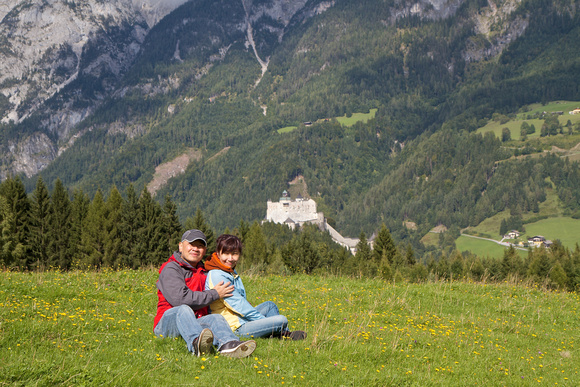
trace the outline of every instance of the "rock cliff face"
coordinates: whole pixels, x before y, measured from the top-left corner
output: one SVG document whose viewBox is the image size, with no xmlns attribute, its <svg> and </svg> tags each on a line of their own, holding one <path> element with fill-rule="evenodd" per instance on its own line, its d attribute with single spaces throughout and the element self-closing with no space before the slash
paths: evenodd
<svg viewBox="0 0 580 387">
<path fill-rule="evenodd" d="M 11 134 L 2 136 L 0 147 L 0 181 L 10 174 L 23 173 L 30 177 L 45 167 L 79 135 L 74 127 L 93 112 L 103 100 L 114 93 L 121 94 L 128 90 L 119 88 L 119 82 L 138 56 L 151 29 L 173 11 L 186 4 L 188 0 L 3 0 L 0 5 L 0 120 Z M 244 39 L 247 47 L 251 46 L 264 74 L 267 70 L 269 57 L 276 41 L 281 42 L 290 25 L 326 11 L 339 0 L 229 0 L 212 2 L 212 7 L 223 7 L 222 12 L 231 13 L 229 24 L 218 27 L 233 30 L 224 32 L 236 38 Z M 498 54 L 510 41 L 521 35 L 527 25 L 523 18 L 496 28 L 515 9 L 520 0 L 490 1 L 486 11 L 473 16 L 475 29 L 488 38 L 483 46 L 474 43 L 464 55 L 467 61 L 477 60 Z M 398 0 L 391 10 L 391 19 L 384 23 L 393 23 L 397 18 L 413 15 L 423 18 L 438 19 L 453 16 L 466 0 Z M 200 71 L 200 77 L 210 69 L 212 61 L 223 59 L 229 46 L 225 45 L 220 48 L 219 59 L 215 54 Z M 156 88 L 174 89 L 180 80 L 166 79 Z M 174 28 L 176 35 L 190 28 L 184 18 L 179 25 L 164 28 Z M 180 50 L 187 49 L 178 42 L 173 59 L 180 60 Z M 211 32 L 208 24 L 206 40 L 216 44 Z M 492 23 L 496 32 L 492 37 L 489 32 Z M 134 87 L 147 88 L 147 81 Z M 189 23 L 200 23 L 201 15 Z M 201 0 L 189 0 L 194 4 Z"/>
<path fill-rule="evenodd" d="M 23 131 L 0 146 L 11 154 L 5 154 L 0 161 L 6 166 L 0 173 L 0 179 L 8 173 L 24 173 L 29 176 L 44 168 L 56 155 L 55 147 L 58 142 L 71 136 L 73 126 L 89 115 L 102 99 L 115 88 L 115 83 L 133 62 L 148 31 L 167 14 L 188 0 L 119 0 L 111 3 L 95 0 L 78 1 L 64 0 L 4 0 L 0 6 L 0 119 L 3 124 L 19 124 L 32 115 L 37 114 L 42 118 L 37 127 Z M 95 82 L 91 97 L 81 92 L 82 84 Z M 46 102 L 52 99 L 56 102 L 49 107 Z M 52 142 L 46 134 L 57 140 Z"/>
</svg>

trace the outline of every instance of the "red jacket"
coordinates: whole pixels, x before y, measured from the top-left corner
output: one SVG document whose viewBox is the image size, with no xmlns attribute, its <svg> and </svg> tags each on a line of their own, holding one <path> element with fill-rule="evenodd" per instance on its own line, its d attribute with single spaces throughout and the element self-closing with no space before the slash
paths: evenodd
<svg viewBox="0 0 580 387">
<path fill-rule="evenodd" d="M 157 282 L 158 293 L 158 298 L 157 313 L 154 319 L 154 328 L 158 323 L 165 311 L 173 307 L 184 305 L 189 305 L 195 312 L 197 318 L 202 317 L 209 313 L 208 304 L 220 298 L 216 290 L 205 290 L 206 272 L 201 262 L 195 268 L 183 260 L 179 252 L 174 252 L 167 262 L 162 265 L 159 271 L 159 278 Z"/>
</svg>

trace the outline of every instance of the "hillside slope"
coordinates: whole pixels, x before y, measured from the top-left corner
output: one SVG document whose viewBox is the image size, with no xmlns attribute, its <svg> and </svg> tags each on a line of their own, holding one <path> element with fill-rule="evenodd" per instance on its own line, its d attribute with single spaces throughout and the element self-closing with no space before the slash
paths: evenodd
<svg viewBox="0 0 580 387">
<path fill-rule="evenodd" d="M 402 239 L 419 240 L 421 232 L 440 223 L 463 228 L 509 207 L 531 210 L 546 196 L 541 193 L 547 177 L 571 194 L 570 210 L 580 205 L 578 188 L 571 182 L 579 168 L 556 158 L 497 163 L 513 155 L 495 137 L 469 135 L 495 113 L 509 114 L 528 104 L 553 99 L 580 100 L 578 42 L 579 24 L 578 3 L 537 0 L 515 1 L 354 1 L 348 0 L 297 2 L 258 0 L 241 2 L 189 1 L 159 22 L 145 37 L 138 57 L 112 92 L 103 99 L 100 107 L 74 127 L 78 136 L 41 173 L 47 183 L 59 178 L 68 186 L 92 193 L 98 188 L 123 187 L 132 182 L 139 190 L 151 182 L 156 167 L 192 150 L 202 155 L 157 191 L 158 198 L 169 194 L 176 202 L 182 219 L 191 215 L 196 207 L 203 209 L 211 223 L 220 228 L 235 225 L 240 219 L 257 220 L 264 217 L 266 199 L 276 199 L 294 177 L 304 175 L 312 196 L 340 231 L 355 237 L 362 229 L 370 235 L 384 222 Z M 333 118 L 378 109 L 374 119 L 349 126 L 342 126 Z M 402 226 L 404 219 L 418 223 L 417 236 Z M 27 125 L 8 127 L 3 133 L 26 132 Z M 517 190 L 513 188 L 512 170 L 519 170 Z M 293 132 L 278 134 L 278 128 L 298 126 Z M 34 175 L 27 183 L 30 189 L 36 180 Z"/>
</svg>

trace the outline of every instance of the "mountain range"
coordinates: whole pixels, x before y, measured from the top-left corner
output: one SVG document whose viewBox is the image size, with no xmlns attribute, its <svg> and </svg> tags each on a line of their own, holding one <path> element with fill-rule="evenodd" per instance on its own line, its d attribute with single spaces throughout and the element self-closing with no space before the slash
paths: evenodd
<svg viewBox="0 0 580 387">
<path fill-rule="evenodd" d="M 276 200 L 299 177 L 301 194 L 314 198 L 333 226 L 346 235 L 371 234 L 385 222 L 399 240 L 415 240 L 437 224 L 467 228 L 502 210 L 534 211 L 552 182 L 571 213 L 580 208 L 580 189 L 574 181 L 579 166 L 560 158 L 515 159 L 513 151 L 529 143 L 506 144 L 494 136 L 472 133 L 499 114 L 507 116 L 526 110 L 529 104 L 560 100 L 580 101 L 580 1 L 516 0 L 340 0 L 138 1 L 10 0 L 0 6 L 0 179 L 20 173 L 31 191 L 39 175 L 51 186 L 58 177 L 68 187 L 89 193 L 132 184 L 138 189 L 147 187 L 159 197 L 169 195 L 176 203 L 182 220 L 201 208 L 215 227 L 233 227 L 241 220 L 262 220 L 268 199 Z M 372 111 L 377 111 L 372 119 L 344 124 L 339 119 Z M 417 224 L 416 230 L 403 224 Z"/>
</svg>

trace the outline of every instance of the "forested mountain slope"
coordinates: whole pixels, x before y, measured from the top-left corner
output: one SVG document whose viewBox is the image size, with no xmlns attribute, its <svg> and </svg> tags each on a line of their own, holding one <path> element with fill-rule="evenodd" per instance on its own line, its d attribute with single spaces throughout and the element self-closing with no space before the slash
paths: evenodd
<svg viewBox="0 0 580 387">
<path fill-rule="evenodd" d="M 267 1 L 189 1 L 158 23 L 146 36 L 139 55 L 111 95 L 105 98 L 98 109 L 74 128 L 79 137 L 40 173 L 50 185 L 58 176 L 66 186 L 93 194 L 100 186 L 106 193 L 114 184 L 121 189 L 132 182 L 138 191 L 152 180 L 155 167 L 193 149 L 202 155 L 157 192 L 158 199 L 170 194 L 182 219 L 202 208 L 209 222 L 219 229 L 264 217 L 267 199 L 276 199 L 291 179 L 303 174 L 310 194 L 340 232 L 353 237 L 364 231 L 371 235 L 385 222 L 400 240 L 418 241 L 421 233 L 405 230 L 403 220 L 415 221 L 423 232 L 439 223 L 464 228 L 512 205 L 531 212 L 543 200 L 546 178 L 568 190 L 570 211 L 578 210 L 580 191 L 570 180 L 578 176 L 578 166 L 555 157 L 507 161 L 514 152 L 494 137 L 469 134 L 497 113 L 512 113 L 530 103 L 560 99 L 580 100 L 579 2 L 536 0 L 512 1 L 356 1 L 350 0 L 294 2 Z M 375 119 L 343 127 L 333 118 L 377 108 Z M 281 134 L 277 129 L 297 125 L 294 131 Z M 26 183 L 32 190 L 36 175 Z"/>
</svg>

